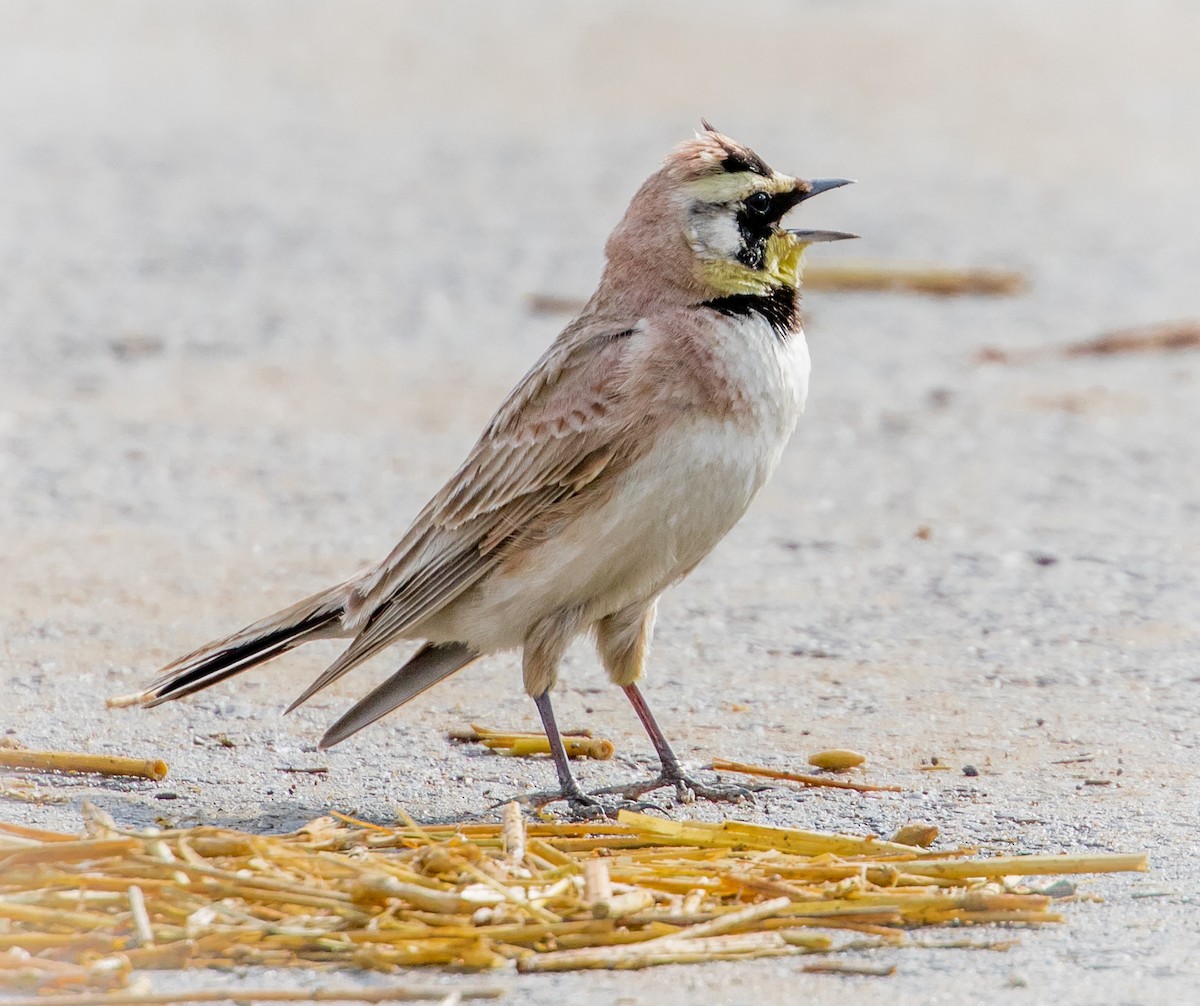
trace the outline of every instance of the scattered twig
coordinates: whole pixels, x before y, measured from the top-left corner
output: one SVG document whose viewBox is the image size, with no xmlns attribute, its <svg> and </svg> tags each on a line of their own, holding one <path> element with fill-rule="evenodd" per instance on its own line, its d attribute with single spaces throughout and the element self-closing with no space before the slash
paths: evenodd
<svg viewBox="0 0 1200 1006">
<path fill-rule="evenodd" d="M 20 777 L 0 777 L 0 797 L 19 802 L 41 805 L 67 802 L 67 797 L 60 793 L 47 790 L 38 785 L 31 779 Z"/>
<path fill-rule="evenodd" d="M 376 1003 L 407 1001 L 444 1001 L 447 994 L 445 988 L 412 986 L 387 988 L 361 987 L 346 987 L 291 989 L 248 989 L 234 988 L 182 991 L 170 993 L 124 993 L 53 995 L 5 999 L 4 1006 L 170 1006 L 177 1003 L 206 1002 L 334 1002 L 338 1001 Z M 503 988 L 467 987 L 454 990 L 463 1000 L 482 1000 L 499 998 L 505 994 Z"/>
<path fill-rule="evenodd" d="M 1065 356 L 1110 355 L 1129 353 L 1167 351 L 1176 351 L 1200 348 L 1200 321 L 1189 320 L 1160 323 L 1118 330 L 1087 340 L 1063 346 L 1060 352 Z"/>
<path fill-rule="evenodd" d="M 983 878 L 1013 875 L 1025 876 L 1105 872 L 1145 872 L 1148 868 L 1148 855 L 1142 854 L 1097 854 L 1034 856 L 1006 856 L 965 860 L 927 860 L 903 865 L 904 872 L 914 875 L 947 879 Z"/>
<path fill-rule="evenodd" d="M 860 961 L 842 961 L 830 960 L 803 965 L 799 970 L 806 973 L 822 973 L 885 977 L 893 975 L 897 969 L 894 964 L 877 964 Z"/>
<path fill-rule="evenodd" d="M 809 952 L 806 948 L 789 945 L 780 934 L 773 932 L 752 932 L 688 941 L 678 940 L 585 948 L 557 951 L 520 958 L 517 963 L 518 970 L 525 973 L 596 969 L 629 970 L 665 964 L 692 963 L 786 955 Z"/>
<path fill-rule="evenodd" d="M 125 757 L 54 751 L 19 750 L 0 750 L 0 768 L 8 768 L 76 774 L 94 774 L 139 777 L 160 781 L 168 775 L 168 765 L 161 759 L 146 760 Z"/>
<path fill-rule="evenodd" d="M 544 733 L 525 733 L 496 731 L 473 724 L 469 730 L 454 730 L 448 735 L 451 740 L 462 742 L 478 742 L 502 755 L 520 757 L 551 753 L 549 742 Z M 592 737 L 588 730 L 562 734 L 566 752 L 569 758 L 590 758 L 596 760 L 608 760 L 614 755 L 615 747 L 610 740 Z"/>
<path fill-rule="evenodd" d="M 807 265 L 804 275 L 804 285 L 811 290 L 842 290 L 916 293 L 938 296 L 974 295 L 995 296 L 1010 296 L 1023 292 L 1028 284 L 1023 274 L 1012 270 L 989 268 L 970 268 L 870 260 L 846 260 L 838 262 L 824 262 Z"/>
<path fill-rule="evenodd" d="M 1056 357 L 1069 358 L 1162 352 L 1175 352 L 1200 348 L 1200 320 L 1181 320 L 1117 330 L 1089 339 L 1062 345 L 1020 350 L 1006 350 L 995 347 L 986 347 L 977 353 L 977 361 L 983 363 L 1026 363 Z"/>
<path fill-rule="evenodd" d="M 875 785 L 832 779 L 822 776 L 795 773 L 721 759 L 712 759 L 711 765 L 712 769 L 800 783 L 808 786 L 846 789 L 862 792 L 902 792 L 902 787 L 887 785 Z"/>
</svg>

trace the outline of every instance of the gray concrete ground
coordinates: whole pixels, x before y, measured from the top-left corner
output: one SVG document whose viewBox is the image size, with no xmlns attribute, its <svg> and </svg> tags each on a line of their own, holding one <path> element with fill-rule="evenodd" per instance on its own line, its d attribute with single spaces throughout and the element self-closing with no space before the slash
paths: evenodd
<svg viewBox="0 0 1200 1006">
<path fill-rule="evenodd" d="M 895 950 L 891 979 L 801 975 L 792 960 L 502 982 L 519 1003 L 791 1002 L 1076 1004 L 1189 1002 L 1199 987 L 1196 759 L 1200 360 L 1195 352 L 976 365 L 981 347 L 1041 348 L 1123 326 L 1198 314 L 1200 10 L 1190 2 L 641 4 L 123 3 L 0 3 L 0 663 L 6 731 L 28 745 L 164 756 L 173 772 L 165 785 L 55 783 L 65 805 L 0 804 L 3 819 L 73 829 L 85 797 L 131 825 L 162 819 L 274 830 L 335 809 L 386 821 L 397 804 L 423 819 L 455 818 L 551 778 L 547 763 L 502 761 L 444 742 L 445 730 L 469 721 L 534 728 L 513 656 L 487 660 L 327 755 L 313 749 L 325 724 L 397 661 L 376 660 L 286 719 L 279 710 L 335 652 L 316 646 L 190 701 L 151 712 L 106 712 L 103 697 L 137 689 L 164 660 L 343 576 L 385 552 L 466 449 L 496 403 L 565 320 L 530 313 L 529 294 L 587 295 L 598 272 L 603 239 L 638 183 L 703 114 L 795 174 L 856 176 L 862 184 L 813 203 L 805 222 L 862 232 L 860 245 L 817 252 L 1018 267 L 1033 281 L 1028 295 L 998 300 L 814 293 L 807 300 L 814 373 L 810 408 L 774 482 L 717 554 L 665 600 L 647 693 L 689 760 L 719 755 L 797 767 L 811 749 L 849 745 L 870 755 L 869 779 L 904 786 L 903 794 L 772 793 L 741 813 L 777 824 L 883 833 L 914 817 L 939 824 L 946 842 L 1006 851 L 1149 850 L 1153 872 L 1085 882 L 1104 902 L 1068 905 L 1066 926 L 1023 933 L 1010 953 Z M 596 726 L 638 759 L 650 754 L 631 714 L 583 646 L 572 652 L 558 702 L 563 722 Z M 627 777 L 637 765 L 585 765 L 591 785 Z M 160 987 L 217 978 L 157 975 Z M 328 765 L 325 776 L 285 774 L 296 766 Z M 918 770 L 934 754 L 955 771 Z"/>
</svg>

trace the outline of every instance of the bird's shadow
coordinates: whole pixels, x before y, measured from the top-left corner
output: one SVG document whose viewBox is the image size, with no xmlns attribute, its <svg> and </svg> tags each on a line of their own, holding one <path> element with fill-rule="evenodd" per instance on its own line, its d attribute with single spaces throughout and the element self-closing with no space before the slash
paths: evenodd
<svg viewBox="0 0 1200 1006">
<path fill-rule="evenodd" d="M 197 827 L 209 827 L 233 830 L 254 834 L 281 835 L 295 832 L 316 819 L 329 817 L 334 812 L 370 825 L 385 827 L 403 826 L 396 813 L 396 805 L 383 796 L 365 805 L 332 806 L 318 795 L 300 798 L 274 798 L 257 813 L 230 813 L 208 805 L 196 805 L 183 799 L 160 803 L 152 793 L 133 789 L 104 787 L 91 789 L 79 803 L 90 803 L 110 816 L 120 829 L 139 830 L 150 828 L 183 829 Z M 420 825 L 475 823 L 500 820 L 499 806 L 487 805 L 475 812 L 437 813 L 434 809 L 409 806 L 403 808 Z"/>
</svg>

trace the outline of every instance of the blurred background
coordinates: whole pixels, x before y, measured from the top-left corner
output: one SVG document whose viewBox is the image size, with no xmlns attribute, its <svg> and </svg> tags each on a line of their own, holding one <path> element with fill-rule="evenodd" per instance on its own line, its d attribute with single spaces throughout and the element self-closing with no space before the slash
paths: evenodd
<svg viewBox="0 0 1200 1006">
<path fill-rule="evenodd" d="M 179 802 L 166 807 L 149 787 L 61 783 L 131 822 L 173 818 L 277 828 L 338 808 L 384 819 L 399 802 L 421 819 L 463 814 L 550 779 L 545 764 L 479 760 L 442 738 L 463 721 L 534 728 L 514 655 L 483 662 L 325 756 L 312 747 L 326 724 L 395 661 L 377 660 L 285 720 L 278 710 L 337 650 L 315 647 L 191 701 L 149 712 L 105 713 L 102 698 L 142 687 L 158 664 L 380 558 L 463 455 L 496 404 L 571 316 L 553 305 L 585 299 L 601 271 L 603 242 L 638 185 L 703 116 L 789 174 L 859 179 L 802 209 L 798 225 L 858 231 L 863 240 L 811 252 L 812 268 L 862 258 L 1015 271 L 1024 289 L 1005 297 L 810 290 L 804 303 L 814 370 L 809 408 L 778 475 L 725 546 L 664 601 L 647 693 L 686 759 L 720 755 L 794 768 L 808 750 L 843 745 L 867 752 L 873 778 L 905 787 L 894 799 L 777 794 L 742 812 L 783 823 L 885 833 L 912 815 L 937 820 L 953 842 L 1018 842 L 1021 850 L 1174 848 L 1152 883 L 1194 890 L 1197 601 L 1200 596 L 1199 334 L 1200 6 L 1189 1 L 653 3 L 116 2 L 0 2 L 0 664 L 11 733 L 28 745 L 165 756 Z M 1126 901 L 1019 958 L 1042 993 L 1093 1002 L 1196 975 L 1144 922 L 1151 903 Z M 583 645 L 570 654 L 558 706 L 563 725 L 590 724 L 645 758 L 636 724 Z M 75 828 L 71 804 L 0 806 L 2 815 Z M 330 774 L 284 777 L 278 767 L 316 758 Z M 995 987 L 980 964 L 953 997 Z M 583 766 L 593 786 L 629 768 Z M 935 754 L 955 772 L 920 772 Z"/>
<path fill-rule="evenodd" d="M 1197 317 L 1200 65 L 1192 56 L 1200 14 L 1195 4 L 870 2 L 626 4 L 151 3 L 0 3 L 0 464 L 6 669 L 37 698 L 63 666 L 134 684 L 160 660 L 381 556 L 452 468 L 498 401 L 568 318 L 544 301 L 586 298 L 601 268 L 603 240 L 639 183 L 703 115 L 789 173 L 860 180 L 804 209 L 804 224 L 857 230 L 863 240 L 813 252 L 816 267 L 848 256 L 1010 269 L 1024 277 L 1025 291 L 1005 298 L 812 291 L 806 304 L 815 375 L 809 410 L 781 473 L 743 527 L 667 610 L 663 658 L 719 676 L 748 660 L 792 675 L 809 651 L 887 670 L 897 663 L 994 678 L 1017 666 L 1024 679 L 1191 665 L 1197 579 L 1196 364 L 1193 342 L 1063 357 L 1061 349 L 1119 328 Z"/>
<path fill-rule="evenodd" d="M 1171 404 L 1194 399 L 1193 356 L 1021 370 L 1019 378 L 973 363 L 980 348 L 1039 348 L 1196 313 L 1200 69 L 1192 55 L 1200 11 L 1193 3 L 772 3 L 431 5 L 399 3 L 7 3 L 0 4 L 0 435 L 4 436 L 0 530 L 46 559 L 68 534 L 163 531 L 128 573 L 139 576 L 183 546 L 268 547 L 273 558 L 373 559 L 452 465 L 498 400 L 568 317 L 530 311 L 530 297 L 585 298 L 601 268 L 603 240 L 641 179 L 705 116 L 791 174 L 855 176 L 861 183 L 807 208 L 806 224 L 857 230 L 864 239 L 811 257 L 863 256 L 1016 269 L 1030 282 L 1024 296 L 998 300 L 811 294 L 808 326 L 816 368 L 810 417 L 801 434 L 804 501 L 827 508 L 866 497 L 908 524 L 955 516 L 967 497 L 1030 548 L 1039 522 L 1077 524 L 1046 503 L 1044 482 L 1065 481 L 1101 528 L 1153 535 L 1195 503 L 1194 428 Z M 977 417 L 979 426 L 896 445 L 886 439 L 928 407 L 930 394 Z M 18 562 L 16 596 L 39 592 L 42 576 Z M 1163 464 L 1118 454 L 1122 438 Z M 883 431 L 879 457 L 860 442 Z"/>
</svg>

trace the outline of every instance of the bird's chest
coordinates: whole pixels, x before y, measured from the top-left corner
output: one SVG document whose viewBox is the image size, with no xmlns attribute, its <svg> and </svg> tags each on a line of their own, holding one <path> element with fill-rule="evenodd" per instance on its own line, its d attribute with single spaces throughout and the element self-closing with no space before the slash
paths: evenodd
<svg viewBox="0 0 1200 1006">
<path fill-rule="evenodd" d="M 708 430 L 715 451 L 723 455 L 731 474 L 740 469 L 754 479 L 756 491 L 774 469 L 804 407 L 807 396 L 810 364 L 806 342 L 802 330 L 782 339 L 764 318 L 755 315 L 721 322 L 704 345 L 704 384 L 691 400 L 695 427 Z"/>
<path fill-rule="evenodd" d="M 678 368 L 673 374 L 681 383 L 680 402 L 659 412 L 662 422 L 651 431 L 649 449 L 616 479 L 602 500 L 577 515 L 551 539 L 521 555 L 520 561 L 500 568 L 489 580 L 470 616 L 473 643 L 484 649 L 481 639 L 501 638 L 511 609 L 511 622 L 526 626 L 563 606 L 581 605 L 589 618 L 600 617 L 654 596 L 692 570 L 733 527 L 776 466 L 802 408 L 807 389 L 808 357 L 801 333 L 782 343 L 766 323 L 732 332 L 703 344 L 706 384 L 685 382 Z"/>
<path fill-rule="evenodd" d="M 646 517 L 656 520 L 672 541 L 672 548 L 685 566 L 697 561 L 731 528 L 775 469 L 806 401 L 810 360 L 802 332 L 781 341 L 767 323 L 754 321 L 732 326 L 711 347 L 712 374 L 717 375 L 708 404 L 702 401 L 661 438 L 640 467 L 654 489 L 645 501 Z"/>
<path fill-rule="evenodd" d="M 727 324 L 713 347 L 715 370 L 728 389 L 730 400 L 728 415 L 730 420 L 751 435 L 774 441 L 790 437 L 807 399 L 810 359 L 803 331 L 798 331 L 786 338 L 781 338 L 764 318 L 752 317 L 737 324 Z"/>
</svg>

